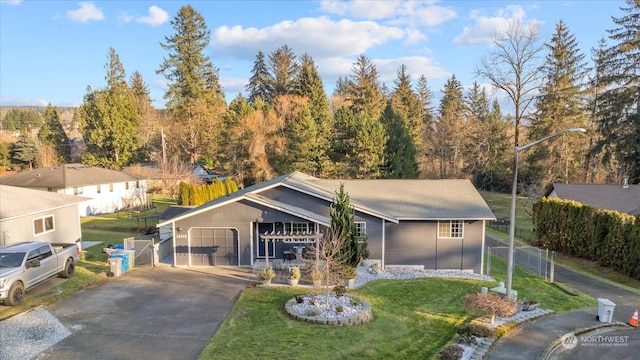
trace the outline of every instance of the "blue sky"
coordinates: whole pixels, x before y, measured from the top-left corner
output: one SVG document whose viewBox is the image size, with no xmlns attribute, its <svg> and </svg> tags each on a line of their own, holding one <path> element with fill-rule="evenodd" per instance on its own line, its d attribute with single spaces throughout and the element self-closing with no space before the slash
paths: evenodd
<svg viewBox="0 0 640 360">
<path fill-rule="evenodd" d="M 381 79 L 391 89 L 399 65 L 405 64 L 414 81 L 423 74 L 436 94 L 452 73 L 467 87 L 476 81 L 483 85 L 484 79 L 474 77 L 474 70 L 482 56 L 490 52 L 492 35 L 506 28 L 510 21 L 517 20 L 525 24 L 536 23 L 543 41 L 550 38 L 558 21 L 562 19 L 576 37 L 583 53 L 590 57 L 590 49 L 614 27 L 611 17 L 623 15 L 619 8 L 626 5 L 623 0 L 585 1 L 338 1 L 204 1 L 58 1 L 0 0 L 0 105 L 79 106 L 89 86 L 94 89 L 104 87 L 108 51 L 111 46 L 116 50 L 128 76 L 136 70 L 141 73 L 157 108 L 164 108 L 165 78 L 155 73 L 167 54 L 159 44 L 175 32 L 170 23 L 180 7 L 189 4 L 202 14 L 211 33 L 211 42 L 206 51 L 219 73 L 227 102 L 245 89 L 257 51 L 269 53 L 286 43 L 298 56 L 308 53 L 313 57 L 329 93 L 333 91 L 337 77 L 349 75 L 354 61 L 360 54 L 365 54 L 375 63 Z"/>
</svg>

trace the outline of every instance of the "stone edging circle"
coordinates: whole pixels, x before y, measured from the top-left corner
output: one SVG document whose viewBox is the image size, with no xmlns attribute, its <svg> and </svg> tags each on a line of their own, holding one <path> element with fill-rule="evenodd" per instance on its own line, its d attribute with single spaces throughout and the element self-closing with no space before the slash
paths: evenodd
<svg viewBox="0 0 640 360">
<path fill-rule="evenodd" d="M 349 326 L 363 324 L 367 323 L 373 320 L 373 316 L 370 304 L 364 300 L 351 296 L 350 297 L 359 300 L 362 306 L 362 309 L 356 313 L 348 317 L 328 318 L 320 316 L 308 316 L 299 314 L 294 311 L 293 306 L 296 302 L 295 298 L 288 300 L 285 304 L 285 310 L 290 317 L 300 321 L 306 322 L 339 326 Z"/>
</svg>

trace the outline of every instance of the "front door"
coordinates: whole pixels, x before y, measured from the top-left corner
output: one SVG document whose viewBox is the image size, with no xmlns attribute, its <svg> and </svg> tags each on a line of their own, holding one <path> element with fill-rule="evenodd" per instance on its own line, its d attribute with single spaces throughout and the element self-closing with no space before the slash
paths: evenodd
<svg viewBox="0 0 640 360">
<path fill-rule="evenodd" d="M 265 241 L 261 239 L 259 235 L 268 232 L 276 231 L 275 224 L 271 223 L 258 223 L 258 235 L 256 240 L 257 242 L 256 247 L 258 250 L 257 254 L 257 258 L 265 258 L 266 253 L 265 250 Z M 271 259 L 275 258 L 275 241 L 269 239 L 267 242 L 269 257 Z"/>
</svg>

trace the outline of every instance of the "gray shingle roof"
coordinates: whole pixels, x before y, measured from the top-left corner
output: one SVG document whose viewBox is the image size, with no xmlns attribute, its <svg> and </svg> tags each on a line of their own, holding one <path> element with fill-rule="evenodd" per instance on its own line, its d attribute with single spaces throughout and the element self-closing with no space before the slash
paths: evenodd
<svg viewBox="0 0 640 360">
<path fill-rule="evenodd" d="M 557 197 L 561 199 L 572 200 L 603 210 L 612 210 L 633 215 L 640 215 L 640 185 L 636 184 L 630 185 L 626 188 L 618 184 L 564 184 L 558 183 L 553 185 L 553 189 L 549 195 L 555 190 Z"/>
<path fill-rule="evenodd" d="M 89 199 L 83 197 L 61 194 L 24 188 L 0 185 L 0 220 L 6 220 L 28 214 L 35 213 L 42 211 L 65 207 L 82 202 Z"/>
<path fill-rule="evenodd" d="M 140 180 L 136 177 L 119 171 L 112 170 L 80 164 L 67 164 L 58 166 L 42 168 L 28 171 L 24 171 L 16 174 L 0 177 L 0 184 L 14 186 L 33 188 L 46 188 L 61 189 L 66 187 L 92 185 Z"/>
</svg>

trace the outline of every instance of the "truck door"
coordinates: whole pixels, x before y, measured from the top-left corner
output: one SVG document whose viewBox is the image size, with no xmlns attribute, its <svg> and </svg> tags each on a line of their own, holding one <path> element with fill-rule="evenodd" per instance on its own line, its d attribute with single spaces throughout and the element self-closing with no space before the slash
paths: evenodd
<svg viewBox="0 0 640 360">
<path fill-rule="evenodd" d="M 55 276 L 58 270 L 57 258 L 56 254 L 52 251 L 52 247 L 49 245 L 44 245 L 38 249 L 40 261 L 40 270 L 42 271 L 43 275 L 42 281 L 50 277 Z"/>
<path fill-rule="evenodd" d="M 25 289 L 29 289 L 40 281 L 44 276 L 41 267 L 30 267 L 25 270 Z M 40 256 L 37 249 L 29 251 L 27 255 L 25 266 L 29 261 L 34 260 L 38 260 Z"/>
</svg>

